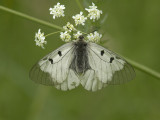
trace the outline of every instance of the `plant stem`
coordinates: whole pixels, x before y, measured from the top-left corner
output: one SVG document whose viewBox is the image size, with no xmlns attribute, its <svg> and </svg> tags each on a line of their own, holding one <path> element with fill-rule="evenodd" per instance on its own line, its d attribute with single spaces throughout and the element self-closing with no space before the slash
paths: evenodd
<svg viewBox="0 0 160 120">
<path fill-rule="evenodd" d="M 79 0 L 76 0 L 76 2 L 81 11 L 85 11 L 84 10 Z"/>
<path fill-rule="evenodd" d="M 35 22 L 46 26 L 60 30 L 63 30 L 63 28 L 54 24 L 52 24 L 50 23 L 36 18 L 23 13 L 10 9 L 6 7 L 0 5 L 0 10 L 6 11 L 7 12 L 21 17 Z"/>
<path fill-rule="evenodd" d="M 61 32 L 62 31 L 57 31 L 55 32 L 50 33 L 46 35 L 44 36 L 47 37 L 54 34 Z"/>
<path fill-rule="evenodd" d="M 146 67 L 146 66 L 141 64 L 129 59 L 124 57 L 128 62 L 129 63 L 135 68 L 141 71 L 154 77 L 158 79 L 160 79 L 160 73 L 157 72 L 157 71 L 150 69 L 152 68 Z"/>
<path fill-rule="evenodd" d="M 87 14 L 80 2 L 79 0 L 76 0 L 76 2 L 79 8 L 83 13 L 86 17 L 87 15 Z"/>
<path fill-rule="evenodd" d="M 1 6 L 0 5 L 0 10 L 2 10 L 10 13 L 21 17 L 27 19 L 41 24 L 46 26 L 60 30 L 63 30 L 63 28 L 59 26 L 52 24 L 42 20 L 35 18 L 25 14 L 11 9 Z M 150 68 L 147 67 L 132 60 L 126 58 L 127 61 L 137 69 L 158 79 L 160 79 L 160 73 L 159 73 L 155 71 Z M 83 8 L 82 9 L 81 5 L 79 1 L 80 0 L 76 0 L 77 3 L 82 10 Z"/>
</svg>

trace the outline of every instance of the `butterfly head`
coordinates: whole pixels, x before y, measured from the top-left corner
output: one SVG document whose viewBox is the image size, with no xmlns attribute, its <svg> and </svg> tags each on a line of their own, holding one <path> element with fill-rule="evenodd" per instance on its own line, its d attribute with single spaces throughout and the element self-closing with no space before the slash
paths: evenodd
<svg viewBox="0 0 160 120">
<path fill-rule="evenodd" d="M 82 35 L 79 36 L 79 41 L 83 41 L 84 40 L 84 36 Z"/>
<path fill-rule="evenodd" d="M 78 47 L 76 48 L 85 49 L 86 45 L 87 47 L 87 42 L 85 42 L 84 37 L 82 34 L 80 37 L 79 35 L 79 39 L 78 37 L 77 41 L 75 41 L 75 45 Z"/>
</svg>

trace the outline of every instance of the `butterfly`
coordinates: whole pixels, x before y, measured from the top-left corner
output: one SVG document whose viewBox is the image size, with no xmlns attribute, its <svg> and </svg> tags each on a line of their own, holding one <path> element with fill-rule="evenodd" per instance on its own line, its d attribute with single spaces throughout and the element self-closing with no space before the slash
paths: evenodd
<svg viewBox="0 0 160 120">
<path fill-rule="evenodd" d="M 30 71 L 30 78 L 37 83 L 43 84 L 45 85 L 54 86 L 58 89 L 65 91 L 73 89 L 77 87 L 81 84 L 85 89 L 91 91 L 95 91 L 99 90 L 108 85 L 121 84 L 131 80 L 135 78 L 135 72 L 132 66 L 125 60 L 124 59 L 113 52 L 95 43 L 91 42 L 87 42 L 85 41 L 83 36 L 80 36 L 78 40 L 67 43 L 63 45 L 54 51 L 50 53 L 44 57 L 37 63 L 34 65 Z"/>
</svg>

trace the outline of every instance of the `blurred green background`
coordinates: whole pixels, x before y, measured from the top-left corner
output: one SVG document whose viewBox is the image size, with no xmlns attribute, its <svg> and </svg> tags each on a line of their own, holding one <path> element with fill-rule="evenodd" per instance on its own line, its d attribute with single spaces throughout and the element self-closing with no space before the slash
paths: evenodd
<svg viewBox="0 0 160 120">
<path fill-rule="evenodd" d="M 35 46 L 34 36 L 40 27 L 47 34 L 56 30 L 21 18 L 0 10 L 0 120 L 70 120 L 118 120 L 156 120 L 160 119 L 160 81 L 140 71 L 136 70 L 136 78 L 127 84 L 114 86 L 109 86 L 97 92 L 89 92 L 80 87 L 71 91 L 64 92 L 60 91 L 53 87 L 49 87 L 35 84 L 34 82 L 29 79 L 29 71 L 33 64 L 45 55 L 65 43 L 59 39 L 59 35 L 54 35 L 47 38 L 48 43 L 45 50 Z M 157 71 L 160 71 L 160 46 L 160 0 L 93 0 L 99 9 L 103 10 L 103 17 L 106 12 L 108 16 L 100 31 L 107 31 L 103 38 L 108 40 L 105 46 L 116 52 L 117 52 L 129 58 L 145 65 Z M 67 21 L 71 20 L 71 16 L 80 12 L 75 0 L 59 0 L 60 3 L 65 4 L 66 8 L 66 15 L 65 19 L 59 19 L 53 20 L 48 9 L 57 3 L 57 0 L 0 0 L 0 4 L 7 7 L 47 21 L 61 26 L 65 25 Z M 92 0 L 84 0 L 91 4 Z M 82 4 L 87 2 L 80 0 Z"/>
</svg>

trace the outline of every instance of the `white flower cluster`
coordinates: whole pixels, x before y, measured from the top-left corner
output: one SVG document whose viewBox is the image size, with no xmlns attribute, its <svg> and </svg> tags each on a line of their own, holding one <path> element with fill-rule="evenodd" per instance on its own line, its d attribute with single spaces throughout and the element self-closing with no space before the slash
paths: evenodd
<svg viewBox="0 0 160 120">
<path fill-rule="evenodd" d="M 99 19 L 101 14 L 102 14 L 102 11 L 97 9 L 97 5 L 96 7 L 94 3 L 91 4 L 93 5 L 88 7 L 90 8 L 85 8 L 85 9 L 88 13 L 88 15 L 87 16 L 83 15 L 83 13 L 81 10 L 80 13 L 75 15 L 76 16 L 72 16 L 72 18 L 73 18 L 75 22 L 75 26 L 82 25 L 84 26 L 87 19 L 88 18 L 94 22 Z M 66 22 L 68 23 L 64 26 L 63 27 L 64 31 L 62 32 L 60 32 L 60 37 L 63 41 L 67 42 L 71 41 L 71 36 L 74 35 L 72 36 L 76 39 L 78 39 L 80 35 L 81 36 L 83 32 L 77 30 L 74 26 L 74 25 L 69 22 Z M 53 19 L 60 17 L 64 17 L 65 16 L 64 13 L 65 6 L 60 4 L 58 1 L 57 5 L 54 5 L 54 7 L 49 9 L 50 13 L 51 14 L 53 15 Z M 44 48 L 44 44 L 46 44 L 44 33 L 41 33 L 41 31 L 39 28 L 38 33 L 36 33 L 35 38 L 36 45 L 41 47 Z M 103 35 L 99 34 L 96 30 L 94 33 L 91 33 L 87 35 L 87 39 L 89 39 L 86 41 L 92 42 L 96 42 L 100 41 L 100 40 L 102 36 Z M 52 34 L 47 34 L 49 35 L 45 35 L 48 36 Z M 55 34 L 54 32 L 53 34 Z"/>
<path fill-rule="evenodd" d="M 87 19 L 87 17 L 88 17 L 95 22 L 95 20 L 98 20 L 99 19 L 101 14 L 102 14 L 102 11 L 97 9 L 97 5 L 96 7 L 94 3 L 93 2 L 91 7 L 90 5 L 88 10 L 88 8 L 85 8 L 86 11 L 88 11 L 88 15 L 86 18 L 83 14 L 83 12 L 80 12 L 80 14 L 78 14 L 72 17 L 75 21 L 76 26 L 79 24 L 84 25 L 86 24 L 84 24 Z"/>
<path fill-rule="evenodd" d="M 88 7 L 90 8 L 85 8 L 86 11 L 88 11 L 88 15 L 86 18 L 83 14 L 83 12 L 80 12 L 80 14 L 76 14 L 76 15 L 71 17 L 74 19 L 76 27 L 78 25 L 83 25 L 84 27 L 85 23 L 85 22 L 87 19 L 88 18 L 92 20 L 93 20 L 94 23 L 96 19 L 97 20 L 99 19 L 101 14 L 102 14 L 102 11 L 97 9 L 97 5 L 96 7 L 94 3 L 91 4 L 93 5 Z M 63 28 L 65 31 L 66 32 L 61 32 L 60 35 L 60 37 L 63 41 L 68 42 L 71 40 L 71 36 L 70 33 L 73 31 L 77 31 L 77 33 L 74 33 L 73 36 L 75 39 L 78 39 L 81 34 L 82 36 L 82 33 L 81 32 L 76 30 L 74 26 L 68 22 L 66 26 L 63 26 Z M 90 40 L 87 41 L 94 42 L 98 42 L 102 36 L 102 35 L 97 32 L 95 32 L 93 33 L 95 34 L 91 33 L 86 37 Z"/>
<path fill-rule="evenodd" d="M 74 26 L 68 22 L 67 21 L 67 25 L 62 27 L 64 28 L 63 29 L 68 32 L 71 32 L 75 30 Z"/>
<path fill-rule="evenodd" d="M 87 19 L 87 17 L 84 17 L 83 12 L 80 12 L 80 14 L 78 14 L 72 17 L 75 21 L 76 26 L 79 24 L 86 25 L 84 23 Z"/>
<path fill-rule="evenodd" d="M 97 5 L 96 7 L 94 3 L 93 2 L 91 7 L 90 5 L 88 10 L 86 7 L 85 10 L 89 12 L 88 16 L 91 20 L 95 21 L 97 18 L 97 21 L 100 17 L 100 14 L 102 14 L 102 11 L 97 9 Z"/>
<path fill-rule="evenodd" d="M 88 41 L 91 42 L 95 42 L 95 43 L 100 41 L 100 40 L 102 36 L 102 34 L 100 34 L 96 31 L 93 33 L 91 33 L 87 35 Z"/>
<path fill-rule="evenodd" d="M 44 33 L 41 33 L 41 28 L 40 30 L 39 28 L 38 33 L 35 34 L 35 39 L 36 45 L 42 47 L 44 50 L 44 44 L 48 43 L 46 42 L 48 41 L 45 41 Z"/>
<path fill-rule="evenodd" d="M 66 30 L 65 32 L 61 32 L 60 34 L 60 38 L 65 42 L 69 42 L 71 40 L 71 36 Z"/>
<path fill-rule="evenodd" d="M 59 1 L 57 4 L 58 5 L 53 6 L 55 7 L 53 8 L 48 9 L 50 10 L 50 14 L 54 15 L 53 16 L 53 19 L 57 18 L 55 17 L 59 17 L 63 16 L 64 17 L 65 16 L 64 13 L 65 6 L 64 5 L 60 5 Z"/>
<path fill-rule="evenodd" d="M 90 8 L 85 8 L 86 11 L 88 11 L 88 16 L 86 17 L 83 15 L 83 12 L 80 12 L 80 14 L 76 14 L 76 15 L 71 17 L 74 19 L 75 23 L 76 26 L 80 24 L 83 25 L 85 25 L 85 20 L 86 22 L 87 18 L 88 17 L 92 20 L 94 21 L 99 19 L 100 18 L 100 14 L 102 14 L 102 11 L 97 9 L 97 5 L 96 7 L 94 3 L 91 4 L 93 5 L 88 7 Z M 54 15 L 53 16 L 53 20 L 54 19 L 57 17 L 65 16 L 64 13 L 65 6 L 64 5 L 60 5 L 59 1 L 57 4 L 58 5 L 53 6 L 55 7 L 53 8 L 48 9 L 50 10 L 50 14 Z"/>
</svg>

